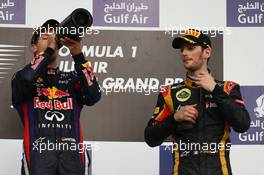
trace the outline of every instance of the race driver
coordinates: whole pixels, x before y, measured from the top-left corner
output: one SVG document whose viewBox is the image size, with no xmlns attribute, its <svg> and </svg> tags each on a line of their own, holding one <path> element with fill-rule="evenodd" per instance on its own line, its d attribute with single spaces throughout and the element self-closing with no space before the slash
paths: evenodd
<svg viewBox="0 0 264 175">
<path fill-rule="evenodd" d="M 174 39 L 172 44 L 174 49 L 180 49 L 184 67 L 187 71 L 186 80 L 180 83 L 167 86 L 164 92 L 160 92 L 158 96 L 157 104 L 155 108 L 153 116 L 148 123 L 145 129 L 145 140 L 148 145 L 152 147 L 160 145 L 168 136 L 172 135 L 174 143 L 173 154 L 174 165 L 172 175 L 232 175 L 230 163 L 229 152 L 231 144 L 229 138 L 230 128 L 237 132 L 242 133 L 248 130 L 250 123 L 250 117 L 244 105 L 244 102 L 241 96 L 239 86 L 237 83 L 230 81 L 219 81 L 214 79 L 208 68 L 208 62 L 210 58 L 212 50 L 211 42 L 209 37 L 201 32 L 193 29 L 188 29 L 184 34 L 179 36 Z"/>
<path fill-rule="evenodd" d="M 84 148 L 80 120 L 80 113 L 84 105 L 91 106 L 98 102 L 101 96 L 98 84 L 92 70 L 81 51 L 80 41 L 76 41 L 66 37 L 59 40 L 55 41 L 55 30 L 59 23 L 55 20 L 47 20 L 33 35 L 31 41 L 31 48 L 34 55 L 34 59 L 20 71 L 16 72 L 12 80 L 12 102 L 23 122 L 24 128 L 24 139 L 23 146 L 24 150 L 21 174 L 26 175 L 86 175 L 88 172 L 88 165 L 89 161 L 87 153 Z M 58 70 L 58 55 L 59 43 L 68 47 L 75 63 L 75 71 L 66 73 Z"/>
</svg>

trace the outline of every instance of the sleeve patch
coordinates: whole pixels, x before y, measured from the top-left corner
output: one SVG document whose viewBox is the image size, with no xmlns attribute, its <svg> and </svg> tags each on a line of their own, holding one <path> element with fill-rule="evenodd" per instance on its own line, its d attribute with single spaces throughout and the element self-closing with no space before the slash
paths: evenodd
<svg viewBox="0 0 264 175">
<path fill-rule="evenodd" d="M 34 58 L 31 62 L 31 68 L 34 70 L 36 70 L 38 66 L 42 61 L 44 58 L 44 56 L 43 55 L 39 55 L 35 57 Z"/>
<path fill-rule="evenodd" d="M 232 89 L 237 85 L 237 83 L 230 81 L 226 81 L 224 85 L 224 91 L 228 94 L 230 94 Z"/>
<path fill-rule="evenodd" d="M 87 69 L 88 69 L 88 71 L 92 73 L 93 71 L 92 67 L 91 66 L 91 62 L 87 61 L 86 63 L 82 64 L 83 67 Z"/>
<path fill-rule="evenodd" d="M 239 99 L 235 99 L 235 102 L 242 105 L 245 105 L 245 102 L 244 101 Z"/>
<path fill-rule="evenodd" d="M 160 110 L 160 107 L 156 107 L 154 111 L 154 114 L 158 114 Z"/>
</svg>

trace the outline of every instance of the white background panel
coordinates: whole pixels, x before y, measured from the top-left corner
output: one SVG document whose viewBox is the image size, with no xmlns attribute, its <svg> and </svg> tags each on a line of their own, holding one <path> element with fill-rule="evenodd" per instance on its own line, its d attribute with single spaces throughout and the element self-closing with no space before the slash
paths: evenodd
<svg viewBox="0 0 264 175">
<path fill-rule="evenodd" d="M 140 142 L 92 142 L 93 147 L 94 149 L 92 153 L 92 175 L 143 175 L 159 175 L 159 147 L 151 148 L 146 145 L 146 143 Z M 0 162 L 0 175 L 5 174 L 14 175 L 20 173 L 22 153 L 22 140 L 6 140 L 0 139 L 0 153 L 1 157 Z"/>
<path fill-rule="evenodd" d="M 231 35 L 224 35 L 224 78 L 229 80 L 233 80 L 243 85 L 264 85 L 264 77 L 263 79 L 264 71 L 264 53 L 263 55 L 264 28 L 252 28 L 246 27 L 248 28 L 231 28 Z"/>
<path fill-rule="evenodd" d="M 20 175 L 21 169 L 22 150 L 23 148 L 22 143 L 24 142 L 21 140 L 14 140 L 8 139 L 10 140 L 4 139 L 0 139 L 0 157 L 1 155 L 0 162 L 0 174 L 3 175 Z"/>
<path fill-rule="evenodd" d="M 93 152 L 93 168 L 92 166 L 93 175 L 105 175 L 103 174 L 112 175 L 159 175 L 159 147 L 153 148 L 148 147 L 145 143 L 135 142 L 97 142 L 100 150 Z"/>
<path fill-rule="evenodd" d="M 162 28 L 171 27 L 176 27 L 180 25 L 186 26 L 211 27 L 217 27 L 222 26 L 220 27 L 226 26 L 226 0 L 198 0 L 200 1 L 194 0 L 160 0 L 160 25 Z"/>
<path fill-rule="evenodd" d="M 85 8 L 89 10 L 92 14 L 92 1 L 88 0 L 80 0 L 76 1 L 68 0 L 48 0 L 42 1 L 30 0 L 26 0 L 27 2 L 27 8 L 26 12 L 27 12 L 26 16 L 27 26 L 34 27 L 37 25 L 41 25 L 46 20 L 51 18 L 56 19 L 59 21 L 61 21 L 71 13 L 74 9 L 79 8 Z"/>
<path fill-rule="evenodd" d="M 233 145 L 231 149 L 231 155 L 230 153 L 231 164 L 233 172 L 234 175 L 262 175 L 264 174 L 263 161 L 264 149 L 263 145 L 242 145 L 244 146 L 238 145 Z"/>
<path fill-rule="evenodd" d="M 149 148 L 145 143 L 141 142 L 91 142 L 96 145 L 96 150 L 93 151 L 92 156 L 92 175 L 100 175 L 104 174 L 111 175 L 159 175 L 159 148 Z M 264 154 L 264 147 L 261 145 L 233 145 L 231 151 L 231 163 L 234 175 L 263 175 L 263 160 L 262 156 L 260 156 Z M 19 174 L 21 165 L 22 145 L 22 140 L 6 140 L 0 139 L 0 154 L 2 158 L 0 160 L 0 174 Z"/>
</svg>

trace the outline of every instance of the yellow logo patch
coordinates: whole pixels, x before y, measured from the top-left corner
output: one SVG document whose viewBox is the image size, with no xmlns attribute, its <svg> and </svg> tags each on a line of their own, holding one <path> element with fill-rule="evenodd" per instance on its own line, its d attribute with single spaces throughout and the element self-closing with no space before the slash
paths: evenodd
<svg viewBox="0 0 264 175">
<path fill-rule="evenodd" d="M 38 83 L 40 83 L 44 82 L 43 78 L 41 77 L 37 77 L 39 78 L 35 81 Z"/>
<path fill-rule="evenodd" d="M 159 107 L 156 107 L 154 111 L 154 114 L 158 114 L 160 109 Z"/>
<path fill-rule="evenodd" d="M 182 89 L 176 93 L 176 99 L 181 102 L 184 102 L 188 100 L 191 96 L 191 91 L 189 89 L 185 88 Z"/>
<path fill-rule="evenodd" d="M 81 65 L 85 68 L 87 68 L 91 67 L 91 62 L 87 61 L 87 62 L 83 64 Z"/>
</svg>

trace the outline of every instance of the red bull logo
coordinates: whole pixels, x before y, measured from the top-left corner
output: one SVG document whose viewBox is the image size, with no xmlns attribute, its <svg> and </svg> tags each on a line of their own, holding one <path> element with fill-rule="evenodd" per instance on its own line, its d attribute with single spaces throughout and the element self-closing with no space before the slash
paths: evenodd
<svg viewBox="0 0 264 175">
<path fill-rule="evenodd" d="M 43 95 L 48 97 L 51 101 L 51 99 L 55 99 L 65 97 L 70 96 L 69 93 L 63 91 L 58 89 L 57 88 L 53 86 L 52 88 L 39 88 L 38 91 L 38 96 L 39 96 Z"/>
<path fill-rule="evenodd" d="M 49 102 L 43 101 L 42 101 L 38 98 L 40 97 L 35 97 L 34 100 L 34 108 L 45 109 L 46 109 L 46 108 L 51 110 L 55 109 L 56 110 L 66 110 L 73 109 L 72 98 L 67 98 L 67 101 L 66 102 L 62 102 L 58 100 L 54 100 L 54 103 L 52 103 L 52 100 L 47 101 Z"/>
<path fill-rule="evenodd" d="M 67 98 L 67 100 L 66 102 L 62 102 L 59 100 L 57 100 L 61 98 L 70 96 L 70 94 L 61 90 L 60 90 L 53 86 L 52 88 L 39 88 L 37 89 L 38 93 L 38 96 L 42 96 L 42 95 L 48 97 L 49 101 L 42 101 L 37 97 L 34 98 L 34 108 L 46 109 L 46 108 L 51 110 L 55 109 L 56 110 L 66 110 L 73 109 L 72 100 L 72 98 Z"/>
</svg>

